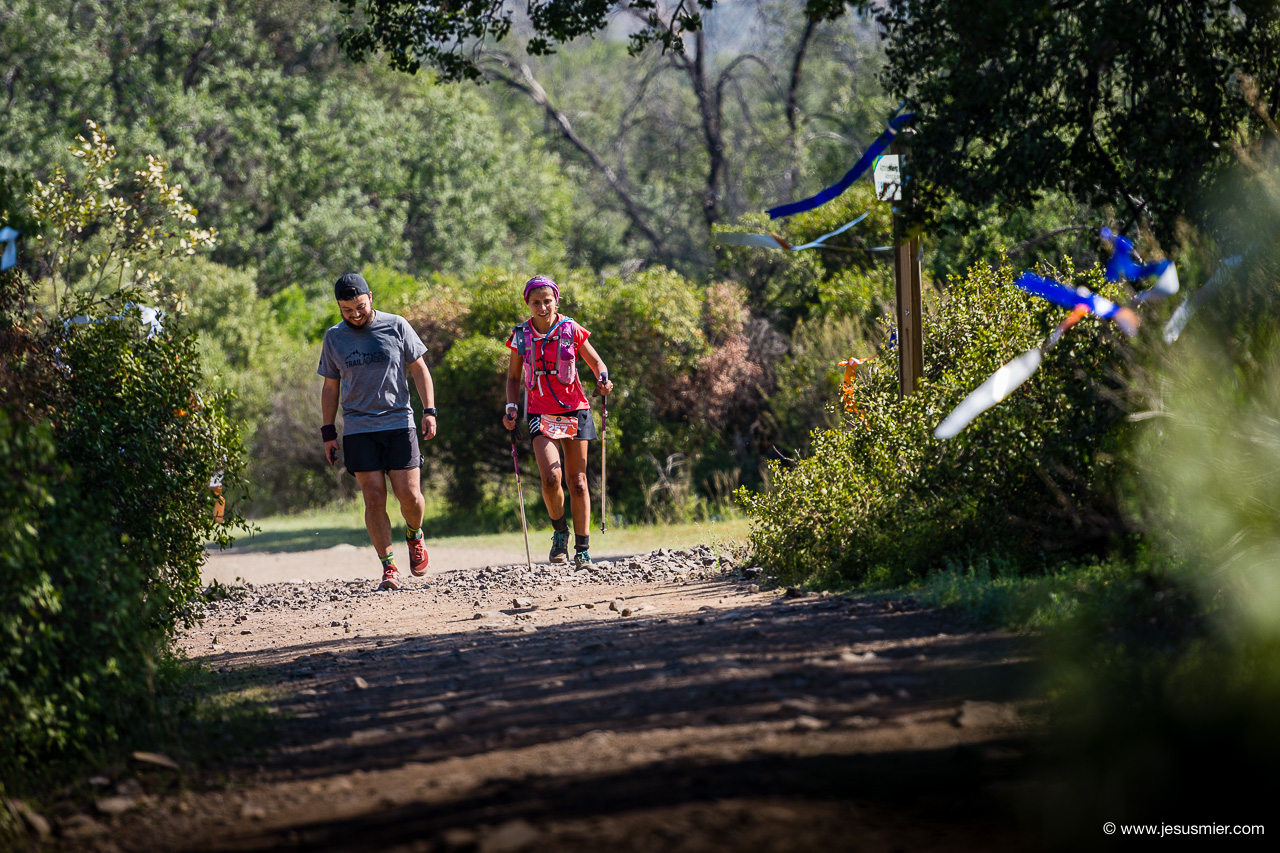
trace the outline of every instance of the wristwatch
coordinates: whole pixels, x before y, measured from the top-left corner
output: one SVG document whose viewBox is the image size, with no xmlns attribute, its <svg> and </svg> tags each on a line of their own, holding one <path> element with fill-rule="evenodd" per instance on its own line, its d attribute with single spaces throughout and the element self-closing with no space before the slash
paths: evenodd
<svg viewBox="0 0 1280 853">
<path fill-rule="evenodd" d="M 437 411 L 435 407 L 424 407 L 422 411 L 423 416 L 431 415 L 432 416 L 437 416 Z"/>
<path fill-rule="evenodd" d="M 505 407 L 505 411 L 515 410 L 518 414 L 519 408 L 518 404 L 514 403 L 507 403 Z"/>
</svg>

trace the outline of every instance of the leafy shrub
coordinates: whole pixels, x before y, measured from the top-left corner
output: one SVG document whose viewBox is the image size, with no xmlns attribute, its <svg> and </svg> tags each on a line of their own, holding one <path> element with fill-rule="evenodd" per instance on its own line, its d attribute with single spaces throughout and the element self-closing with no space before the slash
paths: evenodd
<svg viewBox="0 0 1280 853">
<path fill-rule="evenodd" d="M 272 316 L 283 331 L 293 338 L 317 343 L 322 340 L 325 332 L 335 321 L 334 316 L 337 312 L 330 294 L 313 294 L 296 284 L 283 288 L 271 296 L 267 302 Z"/>
<path fill-rule="evenodd" d="M 334 469 L 325 461 L 319 436 L 321 379 L 316 372 L 320 347 L 318 343 L 289 340 L 274 363 L 263 367 L 271 371 L 274 388 L 252 427 L 247 479 L 254 485 L 249 511 L 253 516 L 313 507 L 355 494 L 354 479 L 347 476 L 335 476 Z"/>
<path fill-rule="evenodd" d="M 623 280 L 611 280 L 592 302 L 584 304 L 582 318 L 594 334 L 591 341 L 606 363 L 617 388 L 610 399 L 609 438 L 611 449 L 609 464 L 611 507 L 630 518 L 653 520 L 682 516 L 688 508 L 687 487 L 676 475 L 679 471 L 688 476 L 687 460 L 707 442 L 708 429 L 674 393 L 678 379 L 696 370 L 700 360 L 711 351 L 702 328 L 703 293 L 691 282 L 672 271 L 656 267 Z"/>
<path fill-rule="evenodd" d="M 942 567 L 948 559 L 981 555 L 1008 558 L 1023 567 L 1104 550 L 1127 529 L 1112 488 L 1121 469 L 1114 456 L 1119 437 L 1110 429 L 1122 412 L 1118 406 L 1119 380 L 1110 369 L 1120 356 L 1113 334 L 1094 320 L 1082 322 L 1047 356 L 1038 373 L 1019 390 L 948 443 L 933 439 L 932 430 L 961 399 L 1006 361 L 1041 341 L 1063 314 L 1013 287 L 1011 268 L 996 269 L 975 268 L 965 280 L 955 282 L 926 323 L 925 378 L 917 392 L 899 401 L 895 352 L 881 352 L 855 396 L 860 412 L 846 416 L 843 429 L 814 432 L 812 456 L 787 469 L 772 463 L 775 490 L 770 494 L 739 493 L 755 520 L 751 539 L 759 559 L 789 582 L 817 577 L 848 582 L 903 580 Z"/>
<path fill-rule="evenodd" d="M 227 396 L 205 389 L 196 334 L 167 320 L 164 332 L 154 332 L 128 300 L 155 296 L 178 262 L 214 239 L 211 232 L 195 228 L 195 211 L 167 181 L 165 163 L 150 157 L 127 189 L 113 166 L 115 149 L 91 122 L 89 139 L 80 138 L 71 153 L 83 164 L 76 179 L 56 169 L 49 183 L 35 182 L 26 202 L 39 226 L 31 243 L 42 255 L 35 267 L 52 273 L 46 292 L 59 296 L 52 310 L 33 302 L 34 283 L 19 268 L 0 275 L 0 451 L 14 473 L 0 487 L 0 772 L 5 785 L 17 790 L 56 778 L 65 763 L 100 755 L 157 716 L 155 670 L 170 637 L 197 616 L 205 541 L 230 542 L 229 530 L 243 523 L 232 505 L 225 525 L 214 524 L 211 479 L 221 471 L 225 488 L 239 487 L 240 445 L 226 414 Z"/>
<path fill-rule="evenodd" d="M 4 648 L 0 669 L 0 777 L 17 781 L 47 770 L 47 761 L 91 756 L 145 721 L 154 702 L 153 670 L 169 636 L 193 620 L 199 595 L 204 540 L 227 540 L 227 530 L 212 523 L 210 478 L 225 465 L 228 485 L 235 481 L 236 440 L 218 398 L 202 400 L 195 337 L 187 332 L 145 341 L 138 323 L 127 319 L 50 332 L 49 342 L 58 341 L 63 372 L 52 420 L 34 423 L 0 411 L 0 449 L 20 476 L 6 478 L 0 493 L 0 629 Z"/>
<path fill-rule="evenodd" d="M 505 377 L 510 351 L 502 339 L 473 335 L 453 344 L 434 374 L 440 406 L 438 447 L 434 448 L 448 468 L 448 495 L 450 500 L 465 508 L 478 507 L 483 499 L 485 482 L 495 476 L 504 476 L 510 469 L 510 434 L 501 423 L 505 398 Z"/>
<path fill-rule="evenodd" d="M 453 343 L 464 335 L 463 323 L 469 311 L 465 294 L 459 281 L 442 275 L 433 275 L 427 283 L 419 283 L 415 291 L 401 294 L 390 300 L 384 299 L 378 289 L 380 303 L 385 309 L 404 317 L 419 335 L 427 349 L 425 360 L 429 368 L 434 368 L 441 362 L 443 355 Z M 371 280 L 371 288 L 377 287 Z"/>
<path fill-rule="evenodd" d="M 814 428 L 835 429 L 841 422 L 843 413 L 839 407 L 839 390 L 845 371 L 837 363 L 850 356 L 864 356 L 874 351 L 865 334 L 854 320 L 827 318 L 799 322 L 792 333 L 790 353 L 778 364 L 775 386 L 761 417 L 761 441 L 766 445 L 767 457 L 808 455 Z"/>
<path fill-rule="evenodd" d="M 217 473 L 235 465 L 239 441 L 225 417 L 225 397 L 202 398 L 200 365 L 195 335 L 178 330 L 165 337 L 143 338 L 142 326 L 127 320 L 72 327 L 63 344 L 66 369 L 63 404 L 53 418 L 60 458 L 73 466 L 82 478 L 82 496 L 98 508 L 135 563 L 147 567 L 147 606 L 140 612 L 167 633 L 183 621 L 182 606 L 198 592 L 204 540 L 225 537 L 225 530 L 211 521 L 209 483 Z"/>
<path fill-rule="evenodd" d="M 1213 283 L 1192 294 L 1186 304 L 1199 306 L 1174 345 L 1159 348 L 1135 375 L 1152 401 L 1134 450 L 1143 478 L 1135 484 L 1142 523 L 1153 539 L 1180 557 L 1177 577 L 1193 589 L 1239 657 L 1275 684 L 1280 656 L 1280 558 L 1280 522 L 1274 509 L 1280 496 L 1280 448 L 1275 437 L 1280 414 L 1280 255 L 1274 238 L 1280 213 L 1280 156 L 1273 136 L 1256 145 L 1214 207 L 1221 243 L 1205 240 L 1213 254 L 1233 260 L 1208 266 L 1204 273 Z M 1276 743 L 1280 743 L 1280 730 L 1272 730 Z"/>
</svg>

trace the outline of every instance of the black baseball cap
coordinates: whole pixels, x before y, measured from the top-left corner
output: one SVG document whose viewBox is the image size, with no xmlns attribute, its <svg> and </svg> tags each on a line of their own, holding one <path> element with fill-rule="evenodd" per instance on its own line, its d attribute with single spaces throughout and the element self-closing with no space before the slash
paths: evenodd
<svg viewBox="0 0 1280 853">
<path fill-rule="evenodd" d="M 347 273 L 340 277 L 335 284 L 335 295 L 337 300 L 341 301 L 352 300 L 361 295 L 370 293 L 369 285 L 359 273 Z"/>
</svg>

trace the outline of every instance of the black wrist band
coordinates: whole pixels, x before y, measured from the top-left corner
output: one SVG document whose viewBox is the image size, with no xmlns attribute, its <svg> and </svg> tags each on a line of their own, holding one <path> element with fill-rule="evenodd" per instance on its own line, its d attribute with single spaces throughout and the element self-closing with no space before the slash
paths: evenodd
<svg viewBox="0 0 1280 853">
<path fill-rule="evenodd" d="M 326 442 L 331 441 L 336 441 L 338 437 L 335 425 L 331 424 L 326 424 L 321 426 L 321 434 L 322 440 Z"/>
<path fill-rule="evenodd" d="M 422 411 L 423 416 L 431 415 L 432 416 L 437 416 L 437 411 L 435 407 L 425 407 Z"/>
</svg>

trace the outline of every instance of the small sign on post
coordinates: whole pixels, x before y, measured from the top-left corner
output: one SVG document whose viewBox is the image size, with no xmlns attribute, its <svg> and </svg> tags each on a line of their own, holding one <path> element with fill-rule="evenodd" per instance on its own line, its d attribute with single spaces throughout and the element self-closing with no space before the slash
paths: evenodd
<svg viewBox="0 0 1280 853">
<path fill-rule="evenodd" d="M 882 201 L 900 201 L 902 196 L 900 157 L 896 154 L 887 154 L 875 159 L 873 167 L 873 178 L 876 197 Z"/>
</svg>

